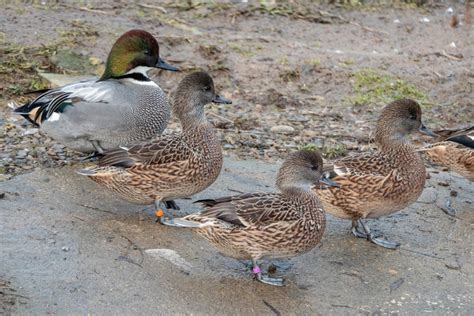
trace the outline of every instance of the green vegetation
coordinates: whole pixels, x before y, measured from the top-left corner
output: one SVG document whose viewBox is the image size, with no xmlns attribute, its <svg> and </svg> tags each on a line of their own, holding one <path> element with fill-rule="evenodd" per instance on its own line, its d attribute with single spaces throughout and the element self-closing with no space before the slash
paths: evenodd
<svg viewBox="0 0 474 316">
<path fill-rule="evenodd" d="M 32 46 L 25 46 L 9 43 L 3 33 L 0 33 L 0 99 L 6 100 L 14 96 L 21 96 L 27 92 L 44 89 L 48 87 L 48 82 L 39 76 L 38 72 L 72 73 L 80 71 L 83 73 L 85 68 L 89 72 L 94 73 L 94 69 L 100 66 L 95 58 L 84 57 L 74 52 L 74 48 L 85 42 L 94 43 L 99 33 L 91 26 L 79 20 L 72 20 L 67 30 L 58 30 L 60 35 L 58 40 L 51 43 Z M 16 101 L 23 102 L 22 97 Z"/>
<path fill-rule="evenodd" d="M 242 45 L 236 42 L 231 42 L 227 44 L 229 48 L 245 57 L 251 57 L 255 55 L 254 51 L 253 53 L 249 48 L 242 47 Z"/>
<path fill-rule="evenodd" d="M 312 151 L 316 151 L 316 150 L 320 152 L 324 158 L 329 159 L 333 159 L 342 156 L 346 153 L 346 148 L 342 143 L 332 142 L 331 142 L 326 144 L 326 142 L 323 146 L 319 146 L 313 143 L 309 143 L 301 146 L 300 145 L 298 149 L 304 149 Z"/>
<path fill-rule="evenodd" d="M 415 100 L 425 107 L 431 106 L 428 96 L 424 92 L 420 90 L 413 84 L 407 82 L 398 77 L 383 73 L 373 69 L 364 69 L 354 73 L 352 76 L 352 86 L 355 96 L 349 98 L 349 102 L 354 105 L 373 106 L 382 106 L 396 99 L 403 98 L 410 98 Z"/>
</svg>

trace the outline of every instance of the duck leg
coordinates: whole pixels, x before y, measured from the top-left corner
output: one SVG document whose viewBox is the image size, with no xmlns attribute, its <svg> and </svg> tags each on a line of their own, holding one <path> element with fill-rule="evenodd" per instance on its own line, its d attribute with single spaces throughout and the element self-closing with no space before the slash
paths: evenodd
<svg viewBox="0 0 474 316">
<path fill-rule="evenodd" d="M 180 208 L 176 203 L 174 200 L 169 200 L 164 202 L 167 209 L 180 210 Z"/>
<path fill-rule="evenodd" d="M 100 145 L 99 142 L 95 140 L 91 140 L 91 142 L 96 151 L 101 154 L 105 151 L 104 150 Z"/>
<path fill-rule="evenodd" d="M 281 278 L 272 278 L 267 275 L 263 274 L 260 267 L 257 263 L 257 259 L 252 259 L 253 264 L 252 273 L 256 276 L 257 280 L 263 283 L 276 286 L 284 286 L 284 280 Z"/>
<path fill-rule="evenodd" d="M 165 220 L 168 224 L 173 224 L 173 216 L 169 213 L 167 208 L 161 206 L 163 205 L 164 206 L 164 204 L 163 202 L 159 200 L 155 200 L 154 204 L 155 206 L 155 210 L 156 220 L 154 221 L 158 222 L 158 221 L 162 224 L 164 224 Z M 165 210 L 166 208 L 166 212 Z"/>
<path fill-rule="evenodd" d="M 377 245 L 385 248 L 392 249 L 397 249 L 400 245 L 399 243 L 393 242 L 387 240 L 381 236 L 375 236 L 371 231 L 367 224 L 361 219 L 357 220 L 352 220 L 352 232 L 356 237 L 360 238 L 364 238 Z"/>
</svg>

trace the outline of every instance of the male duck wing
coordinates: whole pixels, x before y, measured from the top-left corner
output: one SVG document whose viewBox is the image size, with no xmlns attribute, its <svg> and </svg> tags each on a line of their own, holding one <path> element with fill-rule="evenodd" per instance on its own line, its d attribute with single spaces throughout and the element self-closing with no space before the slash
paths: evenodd
<svg viewBox="0 0 474 316">
<path fill-rule="evenodd" d="M 49 120 L 54 121 L 58 119 L 58 115 L 64 112 L 67 107 L 76 105 L 81 102 L 98 103 L 107 103 L 111 101 L 115 88 L 113 84 L 109 82 L 97 82 L 94 80 L 86 80 L 66 85 L 58 88 L 47 90 L 33 100 L 14 110 L 14 112 L 23 116 L 36 126 L 40 126 L 43 122 Z"/>
</svg>

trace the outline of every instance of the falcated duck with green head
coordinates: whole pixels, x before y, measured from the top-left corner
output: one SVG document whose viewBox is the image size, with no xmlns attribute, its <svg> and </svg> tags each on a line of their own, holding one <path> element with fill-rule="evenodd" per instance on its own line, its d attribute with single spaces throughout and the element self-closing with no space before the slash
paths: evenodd
<svg viewBox="0 0 474 316">
<path fill-rule="evenodd" d="M 162 132 L 167 126 L 170 116 L 170 106 L 164 93 L 160 87 L 148 77 L 147 71 L 152 68 L 159 68 L 174 71 L 178 69 L 163 61 L 160 57 L 158 44 L 155 38 L 147 32 L 142 30 L 132 30 L 123 34 L 114 44 L 107 59 L 105 71 L 100 79 L 82 81 L 46 91 L 35 99 L 16 109 L 15 112 L 23 116 L 48 135 L 71 149 L 82 152 L 101 152 L 105 150 L 128 145 L 151 137 Z"/>
</svg>

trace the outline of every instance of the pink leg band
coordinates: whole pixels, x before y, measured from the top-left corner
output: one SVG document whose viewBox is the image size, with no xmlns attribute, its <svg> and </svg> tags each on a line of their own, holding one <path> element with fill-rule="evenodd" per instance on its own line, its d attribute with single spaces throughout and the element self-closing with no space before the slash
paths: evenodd
<svg viewBox="0 0 474 316">
<path fill-rule="evenodd" d="M 253 266 L 252 272 L 255 274 L 261 273 L 261 270 L 259 266 L 255 266 L 254 268 Z"/>
</svg>

